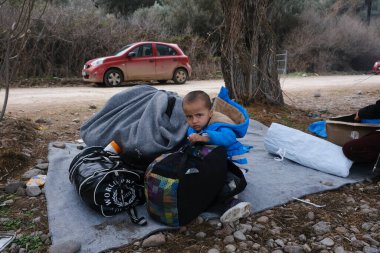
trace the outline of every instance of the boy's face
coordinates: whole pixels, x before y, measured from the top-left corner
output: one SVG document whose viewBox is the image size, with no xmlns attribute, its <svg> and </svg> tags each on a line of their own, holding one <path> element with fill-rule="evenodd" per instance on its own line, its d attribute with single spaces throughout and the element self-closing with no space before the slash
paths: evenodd
<svg viewBox="0 0 380 253">
<path fill-rule="evenodd" d="M 185 114 L 187 121 L 188 125 L 197 131 L 201 130 L 207 125 L 212 114 L 212 110 L 208 109 L 205 104 L 205 102 L 199 99 L 196 100 L 192 102 L 187 102 L 183 103 L 183 110 Z"/>
</svg>

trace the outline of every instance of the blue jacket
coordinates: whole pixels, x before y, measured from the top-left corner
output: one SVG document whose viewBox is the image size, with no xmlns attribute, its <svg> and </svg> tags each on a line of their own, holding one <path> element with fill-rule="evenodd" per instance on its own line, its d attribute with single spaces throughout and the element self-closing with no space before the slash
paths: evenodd
<svg viewBox="0 0 380 253">
<path fill-rule="evenodd" d="M 228 91 L 225 87 L 221 87 L 220 92 L 213 105 L 213 114 L 208 125 L 200 132 L 208 134 L 210 140 L 207 144 L 214 145 L 218 145 L 226 147 L 229 158 L 230 159 L 234 156 L 243 154 L 249 151 L 252 146 L 243 146 L 237 139 L 245 136 L 249 125 L 249 116 L 245 109 L 237 103 L 229 98 Z M 187 133 L 188 136 L 194 133 L 200 133 L 189 126 Z M 233 161 L 242 164 L 246 164 L 247 160 L 245 159 L 233 160 Z"/>
</svg>

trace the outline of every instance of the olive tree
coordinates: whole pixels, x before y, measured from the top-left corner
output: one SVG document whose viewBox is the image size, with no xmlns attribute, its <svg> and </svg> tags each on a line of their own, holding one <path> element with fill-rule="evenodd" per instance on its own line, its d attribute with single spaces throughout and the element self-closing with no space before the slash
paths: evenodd
<svg viewBox="0 0 380 253">
<path fill-rule="evenodd" d="M 273 0 L 221 0 L 221 3 L 224 16 L 224 21 L 222 31 L 221 63 L 223 76 L 226 86 L 232 93 L 232 97 L 247 105 L 256 100 L 267 102 L 280 105 L 284 103 L 282 92 L 278 78 L 276 59 L 276 49 L 275 36 L 270 23 L 269 18 L 270 5 Z"/>
</svg>

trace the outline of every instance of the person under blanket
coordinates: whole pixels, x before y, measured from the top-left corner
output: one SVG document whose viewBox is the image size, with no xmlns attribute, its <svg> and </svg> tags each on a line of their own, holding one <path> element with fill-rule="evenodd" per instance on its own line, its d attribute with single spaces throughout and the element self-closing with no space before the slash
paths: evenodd
<svg viewBox="0 0 380 253">
<path fill-rule="evenodd" d="M 347 158 L 355 162 L 368 163 L 375 162 L 374 170 L 379 167 L 380 151 L 380 129 L 368 134 L 358 139 L 352 140 L 346 143 L 343 147 L 343 152 Z M 356 114 L 355 121 L 361 121 L 365 118 L 368 123 L 375 123 L 380 124 L 380 99 L 375 104 L 367 106 L 359 110 Z"/>
<path fill-rule="evenodd" d="M 183 98 L 183 110 L 189 127 L 187 133 L 187 138 L 189 142 L 203 142 L 212 145 L 224 146 L 227 150 L 228 159 L 232 160 L 235 164 L 240 165 L 247 164 L 247 159 L 242 157 L 244 153 L 248 152 L 251 147 L 245 146 L 238 141 L 237 137 L 242 137 L 246 134 L 249 122 L 249 118 L 244 108 L 228 98 L 228 91 L 223 87 L 212 105 L 209 95 L 204 92 L 199 90 L 190 92 Z M 241 218 L 246 217 L 251 213 L 251 204 L 248 202 L 240 202 L 236 196 L 228 200 L 226 204 L 227 209 L 220 218 L 223 223 L 233 222 Z M 227 186 L 234 190 L 233 180 L 225 182 Z"/>
</svg>

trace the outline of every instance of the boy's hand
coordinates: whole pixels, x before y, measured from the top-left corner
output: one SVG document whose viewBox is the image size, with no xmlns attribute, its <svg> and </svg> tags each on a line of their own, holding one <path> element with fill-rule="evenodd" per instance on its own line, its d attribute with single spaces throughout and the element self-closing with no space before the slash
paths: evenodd
<svg viewBox="0 0 380 253">
<path fill-rule="evenodd" d="M 209 141 L 209 137 L 207 136 L 202 136 L 198 134 L 194 133 L 192 134 L 188 137 L 188 140 L 193 143 L 194 142 L 207 142 Z"/>
</svg>

